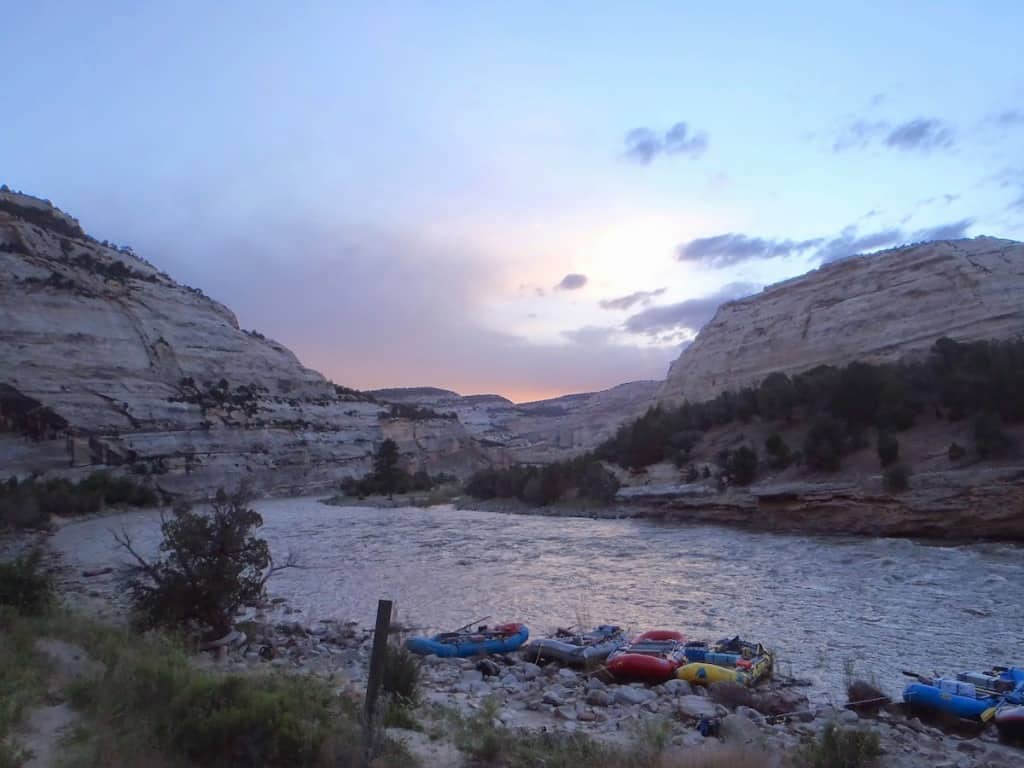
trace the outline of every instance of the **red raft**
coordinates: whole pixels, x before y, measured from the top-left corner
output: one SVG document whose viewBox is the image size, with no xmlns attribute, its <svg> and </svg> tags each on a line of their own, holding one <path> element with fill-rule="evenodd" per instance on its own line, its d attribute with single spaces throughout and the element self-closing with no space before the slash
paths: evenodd
<svg viewBox="0 0 1024 768">
<path fill-rule="evenodd" d="M 615 651 L 608 657 L 607 668 L 616 680 L 623 682 L 641 682 L 649 684 L 659 684 L 671 679 L 678 667 L 686 662 L 685 651 L 686 636 L 678 632 L 667 630 L 654 630 L 638 635 L 628 644 Z"/>
<path fill-rule="evenodd" d="M 995 715 L 995 722 L 1002 740 L 1024 744 L 1024 706 L 1017 706 L 999 710 Z"/>
</svg>

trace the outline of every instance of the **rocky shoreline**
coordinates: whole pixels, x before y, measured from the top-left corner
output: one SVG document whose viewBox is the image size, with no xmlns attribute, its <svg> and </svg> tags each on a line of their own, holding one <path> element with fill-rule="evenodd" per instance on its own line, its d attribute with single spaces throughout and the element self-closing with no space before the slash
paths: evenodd
<svg viewBox="0 0 1024 768">
<path fill-rule="evenodd" d="M 742 748 L 766 757 L 766 765 L 781 765 L 784 756 L 820 735 L 831 722 L 842 728 L 865 728 L 879 735 L 884 755 L 880 765 L 901 767 L 927 766 L 1012 768 L 1024 759 L 1023 751 L 1000 743 L 992 730 L 970 735 L 946 732 L 924 723 L 894 703 L 857 710 L 840 705 L 810 703 L 797 679 L 777 679 L 753 691 L 734 684 L 716 684 L 707 690 L 676 679 L 657 686 L 614 684 L 599 671 L 589 674 L 553 664 L 540 666 L 524 659 L 520 653 L 481 659 L 446 659 L 423 656 L 421 670 L 422 699 L 414 713 L 417 719 L 430 723 L 453 711 L 464 718 L 490 712 L 494 726 L 520 732 L 580 733 L 605 742 L 624 743 L 646 725 L 657 724 L 675 749 L 707 751 Z M 311 627 L 298 623 L 248 624 L 227 643 L 212 650 L 199 662 L 232 671 L 264 667 L 341 678 L 341 689 L 355 697 L 363 696 L 373 632 L 355 624 L 321 621 Z M 712 721 L 717 732 L 705 737 L 697 728 L 701 720 Z M 402 737 L 402 729 L 390 729 L 390 734 Z M 418 733 L 407 733 L 415 742 Z"/>
</svg>

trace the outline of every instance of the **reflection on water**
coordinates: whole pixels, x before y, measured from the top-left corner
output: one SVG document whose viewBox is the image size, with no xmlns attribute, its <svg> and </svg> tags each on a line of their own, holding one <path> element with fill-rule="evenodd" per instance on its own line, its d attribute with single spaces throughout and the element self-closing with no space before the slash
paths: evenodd
<svg viewBox="0 0 1024 768">
<path fill-rule="evenodd" d="M 783 669 L 814 681 L 819 691 L 839 691 L 847 661 L 895 694 L 904 684 L 898 670 L 951 671 L 997 663 L 1024 662 L 1020 632 L 1024 626 L 1024 557 L 1017 546 L 993 544 L 938 546 L 893 539 L 827 538 L 747 532 L 734 529 L 628 520 L 601 520 L 504 515 L 450 509 L 375 509 L 327 507 L 312 499 L 259 501 L 256 505 L 265 518 L 264 533 L 278 557 L 290 550 L 301 552 L 306 569 L 281 572 L 270 584 L 271 594 L 283 596 L 303 620 L 334 618 L 372 624 L 377 598 L 394 598 L 404 621 L 423 627 L 453 627 L 490 614 L 494 621 L 523 620 L 537 633 L 578 622 L 621 624 L 637 631 L 655 627 L 678 628 L 694 637 L 712 639 L 736 632 L 777 648 Z M 118 559 L 109 531 L 126 526 L 144 551 L 156 550 L 159 516 L 145 512 L 81 522 L 62 529 L 52 541 L 75 567 L 95 567 Z"/>
</svg>

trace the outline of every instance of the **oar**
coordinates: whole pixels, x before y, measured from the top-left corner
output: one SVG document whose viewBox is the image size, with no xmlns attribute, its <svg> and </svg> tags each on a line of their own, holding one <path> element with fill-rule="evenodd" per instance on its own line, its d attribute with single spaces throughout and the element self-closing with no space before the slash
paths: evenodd
<svg viewBox="0 0 1024 768">
<path fill-rule="evenodd" d="M 452 631 L 450 634 L 456 634 L 477 624 L 483 621 L 490 619 L 492 617 L 489 615 L 484 617 L 474 620 Z"/>
</svg>

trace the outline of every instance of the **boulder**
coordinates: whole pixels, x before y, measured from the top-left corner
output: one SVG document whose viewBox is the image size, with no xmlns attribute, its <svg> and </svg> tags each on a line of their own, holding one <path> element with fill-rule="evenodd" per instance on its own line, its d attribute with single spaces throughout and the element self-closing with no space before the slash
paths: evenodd
<svg viewBox="0 0 1024 768">
<path fill-rule="evenodd" d="M 684 695 L 677 698 L 676 703 L 676 709 L 681 716 L 686 718 L 697 719 L 703 717 L 717 717 L 718 711 L 714 702 L 697 695 Z"/>
<path fill-rule="evenodd" d="M 750 718 L 737 714 L 729 714 L 721 720 L 719 728 L 719 737 L 727 744 L 737 746 L 751 745 L 761 741 L 761 735 L 757 725 Z"/>
<path fill-rule="evenodd" d="M 616 703 L 627 705 L 638 705 L 648 701 L 656 697 L 654 692 L 648 689 L 628 686 L 620 686 L 614 690 L 614 699 Z"/>
</svg>

